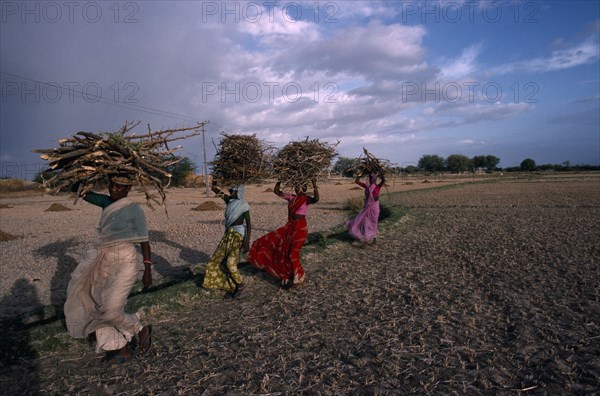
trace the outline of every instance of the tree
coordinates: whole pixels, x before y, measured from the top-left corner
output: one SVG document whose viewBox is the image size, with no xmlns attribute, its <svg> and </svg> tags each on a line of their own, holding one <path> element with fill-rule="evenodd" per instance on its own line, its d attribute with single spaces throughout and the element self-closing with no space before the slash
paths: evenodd
<svg viewBox="0 0 600 396">
<path fill-rule="evenodd" d="M 198 166 L 187 157 L 175 157 L 182 159 L 177 163 L 166 168 L 167 171 L 172 174 L 171 185 L 174 186 L 179 186 L 184 184 L 186 176 L 190 174 L 194 174 Z M 173 160 L 170 157 L 169 160 Z"/>
<path fill-rule="evenodd" d="M 537 167 L 535 162 L 534 160 L 530 158 L 527 158 L 523 160 L 520 165 L 521 170 L 526 171 L 532 171 L 536 170 Z"/>
<path fill-rule="evenodd" d="M 444 159 L 437 155 L 423 155 L 420 159 L 418 163 L 418 168 L 422 169 L 428 172 L 436 172 L 444 170 Z"/>
<path fill-rule="evenodd" d="M 463 155 L 458 154 L 454 154 L 447 157 L 446 163 L 447 161 L 447 167 L 450 172 L 457 173 L 461 173 L 473 168 L 472 167 L 472 160 L 467 157 Z"/>
<path fill-rule="evenodd" d="M 340 156 L 334 165 L 333 170 L 333 172 L 339 173 L 343 176 L 350 177 L 354 176 L 353 175 L 351 171 L 352 168 L 355 163 L 355 159 L 347 157 L 344 157 Z"/>
<path fill-rule="evenodd" d="M 33 179 L 33 181 L 41 184 L 48 180 L 60 172 L 58 170 L 44 169 L 38 172 Z"/>
<path fill-rule="evenodd" d="M 472 161 L 474 168 L 484 168 L 489 171 L 495 169 L 498 164 L 501 160 L 499 158 L 492 155 L 481 155 L 473 157 Z"/>
<path fill-rule="evenodd" d="M 486 162 L 486 156 L 482 155 L 477 155 L 479 156 L 474 156 L 472 159 L 473 166 L 478 169 L 481 168 L 486 168 L 487 163 Z"/>
<path fill-rule="evenodd" d="M 500 161 L 500 158 L 497 157 L 492 155 L 486 155 L 485 158 L 485 166 L 487 170 L 491 170 L 496 169 L 496 168 Z"/>
</svg>

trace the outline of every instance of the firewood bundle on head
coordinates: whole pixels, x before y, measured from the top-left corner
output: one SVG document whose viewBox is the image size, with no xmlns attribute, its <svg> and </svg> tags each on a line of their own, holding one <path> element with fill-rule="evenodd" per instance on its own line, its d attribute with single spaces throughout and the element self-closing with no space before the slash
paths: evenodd
<svg viewBox="0 0 600 396">
<path fill-rule="evenodd" d="M 136 181 L 144 191 L 147 203 L 150 207 L 152 201 L 164 206 L 166 196 L 164 190 L 169 185 L 172 175 L 164 169 L 182 160 L 173 156 L 173 152 L 182 147 L 168 148 L 170 142 L 201 134 L 206 121 L 193 127 L 153 131 L 148 126 L 148 133 L 141 135 L 125 135 L 140 123 L 126 123 L 122 128 L 115 132 L 94 133 L 81 131 L 68 138 L 59 140 L 59 147 L 51 149 L 38 149 L 33 152 L 42 153 L 41 158 L 50 162 L 49 169 L 53 171 L 53 176 L 43 183 L 54 193 L 79 182 L 79 195 L 84 194 L 94 188 L 95 183 L 104 181 L 106 176 L 112 177 L 116 175 Z M 159 197 L 149 192 L 147 186 L 153 186 Z"/>
<path fill-rule="evenodd" d="M 236 185 L 258 180 L 264 178 L 268 160 L 268 153 L 270 149 L 265 143 L 257 138 L 256 135 L 229 135 L 221 132 L 222 137 L 216 150 L 216 154 L 212 163 L 213 175 L 213 180 L 225 186 Z"/>
<path fill-rule="evenodd" d="M 300 187 L 306 185 L 309 181 L 317 178 L 330 167 L 333 159 L 337 154 L 334 145 L 305 138 L 307 140 L 291 142 L 284 146 L 276 155 L 272 164 L 272 175 L 280 181 L 284 187 Z"/>
<path fill-rule="evenodd" d="M 363 148 L 363 153 L 360 157 L 356 159 L 352 168 L 354 174 L 357 175 L 376 174 L 374 175 L 383 174 L 391 170 L 391 165 L 390 161 L 378 158 Z"/>
</svg>

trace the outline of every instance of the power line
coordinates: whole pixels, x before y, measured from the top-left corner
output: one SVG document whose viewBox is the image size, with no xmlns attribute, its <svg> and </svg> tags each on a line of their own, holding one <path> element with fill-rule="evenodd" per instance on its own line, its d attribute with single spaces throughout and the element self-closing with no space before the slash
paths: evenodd
<svg viewBox="0 0 600 396">
<path fill-rule="evenodd" d="M 132 103 L 126 103 L 118 102 L 113 99 L 107 98 L 101 95 L 93 94 L 72 88 L 73 87 L 63 87 L 57 83 L 41 81 L 12 73 L 4 72 L 0 72 L 0 77 L 13 82 L 22 82 L 24 81 L 39 84 L 49 88 L 59 89 L 63 93 L 73 93 L 84 99 L 89 98 L 93 98 L 102 103 L 114 106 L 132 110 L 140 111 L 152 114 L 181 120 L 191 122 L 198 122 L 198 119 L 196 118 L 181 114 L 163 110 L 147 106 L 139 105 Z M 207 124 L 206 127 L 217 135 L 224 131 L 224 128 L 211 124 Z"/>
<path fill-rule="evenodd" d="M 15 79 L 22 81 L 32 82 L 47 87 L 58 89 L 63 93 L 68 93 L 66 94 L 74 93 L 79 95 L 83 98 L 87 97 L 95 99 L 102 103 L 124 108 L 134 110 L 150 113 L 155 115 L 173 118 L 197 123 L 198 119 L 184 115 L 137 104 L 131 103 L 121 103 L 103 96 L 86 92 L 69 87 L 64 87 L 56 83 L 49 83 L 6 72 L 0 72 L 0 76 L 5 77 L 12 78 L 13 83 Z"/>
<path fill-rule="evenodd" d="M 121 103 L 101 95 L 92 94 L 68 87 L 69 88 L 61 86 L 56 83 L 46 82 L 7 72 L 0 72 L 0 77 L 6 78 L 8 77 L 17 80 L 32 82 L 56 89 L 60 89 L 62 93 L 66 92 L 67 94 L 72 93 L 78 94 L 82 98 L 91 97 L 102 103 L 118 107 L 140 111 L 160 116 L 168 117 L 190 122 L 198 122 L 198 119 L 188 116 L 147 106 L 132 104 L 134 103 Z M 210 123 L 206 125 L 207 133 L 213 133 L 218 136 L 225 129 Z"/>
<path fill-rule="evenodd" d="M 61 95 L 66 92 L 68 94 L 76 94 L 83 99 L 92 98 L 101 103 L 123 108 L 133 110 L 149 113 L 154 115 L 172 118 L 190 122 L 198 122 L 198 119 L 184 115 L 147 106 L 139 105 L 132 103 L 121 103 L 97 94 L 92 94 L 75 89 L 72 87 L 64 87 L 58 83 L 46 82 L 7 72 L 0 72 L 0 78 L 13 82 L 29 82 L 60 90 Z M 206 145 L 205 136 L 207 132 L 205 128 L 213 130 L 215 135 L 219 135 L 224 129 L 214 126 L 209 123 L 204 125 L 202 129 L 203 153 L 203 170 L 207 175 Z"/>
</svg>

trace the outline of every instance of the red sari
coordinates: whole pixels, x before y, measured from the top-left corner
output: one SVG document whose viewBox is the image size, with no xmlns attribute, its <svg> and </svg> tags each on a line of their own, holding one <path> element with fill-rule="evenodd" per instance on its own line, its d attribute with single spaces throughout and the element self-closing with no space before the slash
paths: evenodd
<svg viewBox="0 0 600 396">
<path fill-rule="evenodd" d="M 248 257 L 250 263 L 287 283 L 291 278 L 295 284 L 304 282 L 305 273 L 300 260 L 300 252 L 306 240 L 308 233 L 307 223 L 305 218 L 299 219 L 294 219 L 294 215 L 301 206 L 309 203 L 307 195 L 301 194 L 294 197 L 288 204 L 288 221 L 284 226 L 263 236 L 255 241 L 252 245 Z"/>
</svg>

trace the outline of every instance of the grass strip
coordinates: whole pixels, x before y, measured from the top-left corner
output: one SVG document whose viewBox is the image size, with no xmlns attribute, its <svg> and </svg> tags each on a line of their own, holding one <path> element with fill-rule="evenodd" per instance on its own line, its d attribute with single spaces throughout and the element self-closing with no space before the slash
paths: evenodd
<svg viewBox="0 0 600 396">
<path fill-rule="evenodd" d="M 41 310 L 22 316 L 7 319 L 0 321 L 0 329 L 4 335 L 0 343 L 0 352 L 9 360 L 33 359 L 46 354 L 76 348 L 87 348 L 86 343 L 72 338 L 67 333 L 63 314 L 55 307 L 47 306 Z M 139 281 L 129 295 L 126 312 L 135 312 L 143 308 L 146 314 L 155 319 L 177 312 L 183 312 L 200 308 L 208 300 L 222 298 L 222 293 L 215 291 L 206 291 L 201 288 L 201 276 L 194 274 L 191 270 L 180 274 L 168 276 L 155 280 L 153 286 L 144 292 Z M 380 230 L 388 229 L 408 213 L 408 209 L 393 203 L 393 197 L 400 194 L 458 188 L 475 183 L 487 183 L 491 181 L 468 182 L 434 187 L 423 189 L 388 193 L 381 196 L 379 226 Z M 322 252 L 333 244 L 350 243 L 355 240 L 348 234 L 345 224 L 326 230 L 309 234 L 302 254 Z"/>
</svg>

